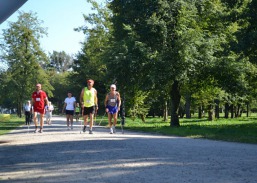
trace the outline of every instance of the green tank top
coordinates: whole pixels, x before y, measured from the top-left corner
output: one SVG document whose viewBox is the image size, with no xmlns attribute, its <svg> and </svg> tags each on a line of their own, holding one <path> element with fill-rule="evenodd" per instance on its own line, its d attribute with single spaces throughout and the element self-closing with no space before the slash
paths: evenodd
<svg viewBox="0 0 257 183">
<path fill-rule="evenodd" d="M 85 86 L 83 99 L 84 103 L 84 106 L 87 107 L 91 107 L 95 105 L 94 99 L 95 97 L 95 89 L 93 88 L 90 89 L 92 90 L 88 90 L 87 86 L 86 88 Z"/>
<path fill-rule="evenodd" d="M 76 107 L 76 111 L 74 112 L 80 112 L 80 107 Z"/>
</svg>

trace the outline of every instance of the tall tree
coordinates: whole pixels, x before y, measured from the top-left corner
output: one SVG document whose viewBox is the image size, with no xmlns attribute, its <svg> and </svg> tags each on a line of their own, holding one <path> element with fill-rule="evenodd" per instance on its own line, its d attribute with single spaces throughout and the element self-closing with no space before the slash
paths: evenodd
<svg viewBox="0 0 257 183">
<path fill-rule="evenodd" d="M 118 63 L 116 60 L 116 68 L 123 64 L 128 64 L 129 66 L 123 74 L 127 76 L 131 69 L 135 69 L 135 71 L 148 71 L 146 72 L 131 72 L 137 76 L 136 82 L 143 83 L 148 83 L 156 88 L 166 88 L 171 98 L 171 126 L 179 126 L 178 109 L 181 96 L 180 89 L 184 82 L 186 81 L 196 73 L 200 72 L 204 66 L 210 66 L 214 64 L 222 48 L 222 44 L 226 44 L 226 27 L 230 25 L 228 21 L 223 25 L 226 15 L 226 6 L 220 1 L 175 0 L 171 1 L 165 0 L 149 0 L 145 1 L 141 0 L 121 1 L 115 0 L 111 2 L 111 8 L 113 11 L 114 37 L 119 46 L 119 53 L 116 48 L 115 56 L 119 58 Z M 150 82 L 143 82 L 148 78 Z"/>
<path fill-rule="evenodd" d="M 73 63 L 74 61 L 71 55 L 69 55 L 63 51 L 60 52 L 54 51 L 50 54 L 50 63 L 49 67 L 53 67 L 57 72 L 64 72 L 72 68 Z"/>
<path fill-rule="evenodd" d="M 20 12 L 17 21 L 9 23 L 9 28 L 3 30 L 3 42 L 1 43 L 1 47 L 3 51 L 2 58 L 7 64 L 7 68 L 4 80 L 0 80 L 4 86 L 2 89 L 7 93 L 9 98 L 15 103 L 17 107 L 18 115 L 21 116 L 22 109 L 24 100 L 30 99 L 32 91 L 35 89 L 35 84 L 38 82 L 42 83 L 49 96 L 52 96 L 51 90 L 53 90 L 52 86 L 48 82 L 46 74 L 40 65 L 43 62 L 47 62 L 47 57 L 40 47 L 39 38 L 46 34 L 46 29 L 40 26 L 42 22 L 38 19 L 36 15 L 31 12 L 29 13 Z"/>
<path fill-rule="evenodd" d="M 111 83 L 108 78 L 105 77 L 107 72 L 105 63 L 104 62 L 104 54 L 109 44 L 111 24 L 109 20 L 110 10 L 103 5 L 99 5 L 96 1 L 92 0 L 87 1 L 92 4 L 92 8 L 95 12 L 88 15 L 84 15 L 85 25 L 75 29 L 77 31 L 82 31 L 85 35 L 86 38 L 82 45 L 82 50 L 77 54 L 72 68 L 74 72 L 69 76 L 71 84 L 80 91 L 82 90 L 80 89 L 86 85 L 86 80 L 90 78 L 96 81 L 94 85 L 97 88 L 98 92 L 99 101 L 104 101 L 106 90 L 104 83 L 108 83 L 108 88 Z M 103 105 L 103 103 L 99 102 L 99 105 Z"/>
</svg>

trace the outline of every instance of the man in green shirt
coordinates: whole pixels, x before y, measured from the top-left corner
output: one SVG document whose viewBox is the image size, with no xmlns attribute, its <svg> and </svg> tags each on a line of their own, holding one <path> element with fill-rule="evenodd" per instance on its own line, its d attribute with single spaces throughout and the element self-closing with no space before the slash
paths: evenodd
<svg viewBox="0 0 257 183">
<path fill-rule="evenodd" d="M 90 117 L 90 121 L 89 125 L 90 129 L 89 130 L 89 134 L 93 134 L 92 130 L 93 124 L 93 118 L 95 113 L 98 109 L 98 104 L 97 106 L 98 101 L 97 96 L 97 92 L 95 88 L 93 88 L 94 82 L 92 79 L 88 79 L 90 80 L 87 80 L 87 87 L 83 88 L 80 95 L 80 100 L 81 104 L 83 107 L 83 111 L 84 125 L 83 132 L 86 132 L 86 127 L 88 123 L 88 116 Z"/>
</svg>

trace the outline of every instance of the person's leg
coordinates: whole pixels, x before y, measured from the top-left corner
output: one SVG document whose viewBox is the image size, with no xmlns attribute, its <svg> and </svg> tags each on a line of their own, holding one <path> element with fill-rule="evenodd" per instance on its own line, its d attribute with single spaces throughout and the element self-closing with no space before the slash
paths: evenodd
<svg viewBox="0 0 257 183">
<path fill-rule="evenodd" d="M 113 122 L 114 120 L 113 125 L 113 132 L 116 133 L 116 128 L 115 128 L 117 123 L 117 119 L 118 113 L 119 112 L 113 114 Z"/>
<path fill-rule="evenodd" d="M 40 132 L 39 130 L 40 133 L 43 132 L 44 116 L 44 113 L 40 113 Z"/>
<path fill-rule="evenodd" d="M 112 114 L 108 113 L 108 122 L 110 129 L 112 126 Z"/>
<path fill-rule="evenodd" d="M 70 115 L 70 118 L 69 118 L 71 126 L 71 129 L 73 129 L 73 115 Z"/>
<path fill-rule="evenodd" d="M 50 112 L 49 117 L 49 125 L 51 125 L 52 112 Z"/>
<path fill-rule="evenodd" d="M 35 132 L 37 132 L 37 128 L 38 124 L 37 118 L 38 112 L 34 112 L 33 115 L 33 119 L 35 126 Z"/>
<path fill-rule="evenodd" d="M 90 126 L 89 133 L 92 134 L 93 120 L 94 114 L 92 113 L 90 113 L 89 117 L 90 115 L 90 125 L 89 123 Z"/>
<path fill-rule="evenodd" d="M 28 113 L 29 112 L 25 112 L 25 124 L 28 125 L 29 118 Z"/>
<path fill-rule="evenodd" d="M 88 123 L 88 115 L 84 115 L 83 118 L 84 116 L 84 125 L 83 132 L 87 131 L 86 130 L 86 127 Z"/>
<path fill-rule="evenodd" d="M 112 124 L 112 114 L 110 113 L 108 113 L 108 121 L 111 135 L 113 133 Z"/>
<path fill-rule="evenodd" d="M 68 114 L 66 114 L 66 119 L 67 127 L 69 130 L 69 121 L 70 115 Z"/>
</svg>

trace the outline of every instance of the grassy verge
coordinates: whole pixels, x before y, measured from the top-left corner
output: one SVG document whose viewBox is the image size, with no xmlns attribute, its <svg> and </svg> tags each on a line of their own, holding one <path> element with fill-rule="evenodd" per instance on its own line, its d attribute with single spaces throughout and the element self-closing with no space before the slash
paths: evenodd
<svg viewBox="0 0 257 183">
<path fill-rule="evenodd" d="M 15 115 L 12 115 L 8 117 L 8 116 L 0 114 L 0 135 L 1 135 L 5 134 L 14 129 L 16 129 L 16 128 L 24 123 L 24 119 L 23 118 L 19 118 Z"/>
<path fill-rule="evenodd" d="M 180 127 L 170 127 L 169 122 L 163 122 L 161 118 L 147 118 L 147 122 L 143 123 L 140 119 L 133 121 L 130 119 L 126 119 L 126 123 L 125 128 L 127 129 L 139 131 L 150 132 L 168 135 L 180 136 L 194 138 L 203 138 L 207 139 L 228 141 L 233 142 L 252 143 L 257 144 L 257 116 L 253 117 L 244 117 L 233 119 L 227 119 L 221 118 L 218 120 L 213 121 L 209 121 L 206 119 L 199 119 L 195 118 L 189 119 L 180 119 Z"/>
</svg>

